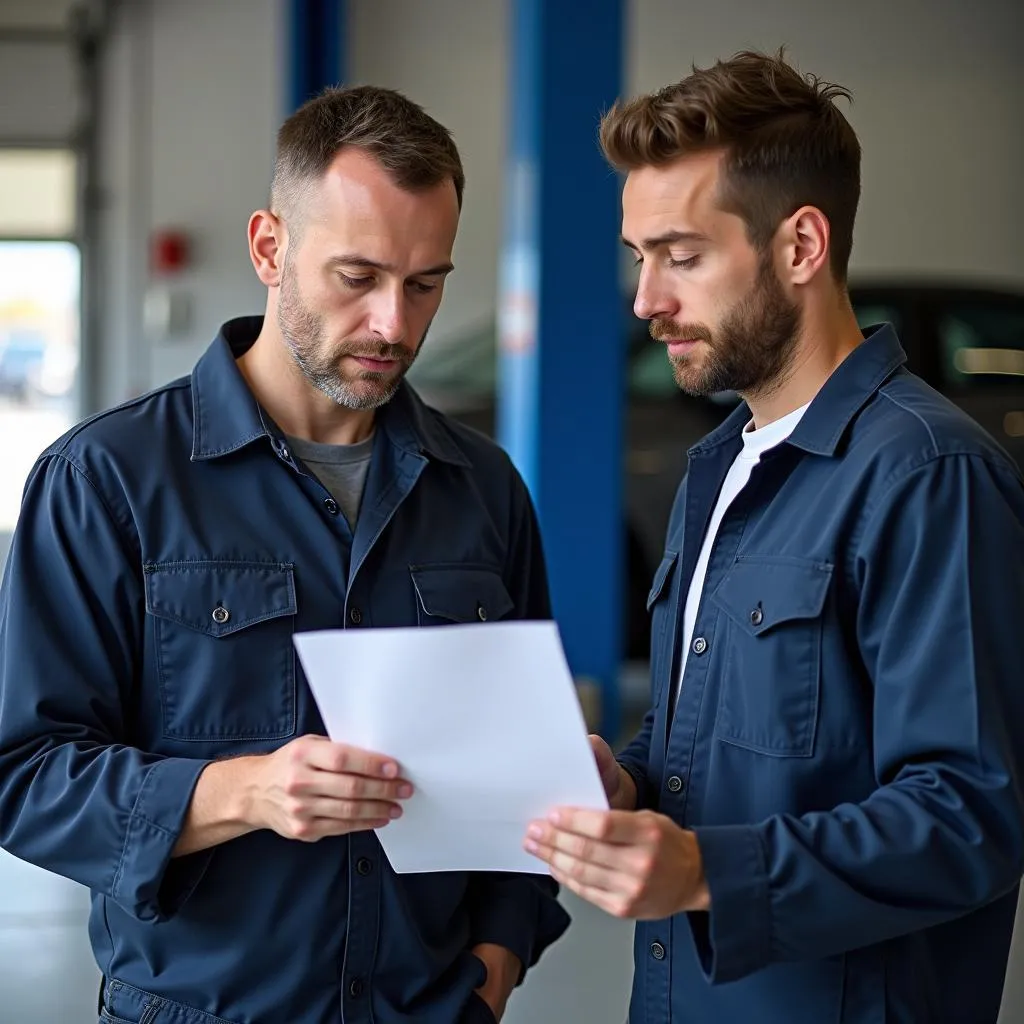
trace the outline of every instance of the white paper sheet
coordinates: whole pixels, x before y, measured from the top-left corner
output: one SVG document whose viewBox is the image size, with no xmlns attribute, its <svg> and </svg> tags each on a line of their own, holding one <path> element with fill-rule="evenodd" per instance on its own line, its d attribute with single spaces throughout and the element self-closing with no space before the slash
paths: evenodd
<svg viewBox="0 0 1024 1024">
<path fill-rule="evenodd" d="M 331 739 L 394 757 L 416 789 L 413 797 L 401 803 L 405 814 L 376 833 L 396 872 L 475 870 L 547 873 L 547 866 L 521 849 L 528 823 L 560 805 L 607 809 L 608 805 L 586 733 L 586 727 L 555 623 L 549 622 L 506 622 L 442 627 L 322 631 L 295 635 L 294 644 Z"/>
</svg>

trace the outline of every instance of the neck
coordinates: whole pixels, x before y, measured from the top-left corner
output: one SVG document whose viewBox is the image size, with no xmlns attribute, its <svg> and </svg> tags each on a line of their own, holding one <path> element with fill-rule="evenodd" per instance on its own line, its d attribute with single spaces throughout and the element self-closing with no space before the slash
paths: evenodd
<svg viewBox="0 0 1024 1024">
<path fill-rule="evenodd" d="M 339 405 L 318 389 L 305 377 L 291 356 L 276 324 L 276 314 L 268 307 L 263 327 L 254 344 L 236 361 L 239 369 L 255 397 L 284 433 L 290 436 L 319 443 L 345 445 L 354 444 L 366 439 L 373 430 L 375 410 L 354 410 Z"/>
<path fill-rule="evenodd" d="M 801 329 L 789 364 L 779 380 L 763 388 L 742 395 L 751 410 L 755 428 L 761 428 L 810 403 L 835 370 L 864 339 L 847 296 L 843 292 L 831 301 L 817 305 L 809 304 L 804 308 Z"/>
</svg>

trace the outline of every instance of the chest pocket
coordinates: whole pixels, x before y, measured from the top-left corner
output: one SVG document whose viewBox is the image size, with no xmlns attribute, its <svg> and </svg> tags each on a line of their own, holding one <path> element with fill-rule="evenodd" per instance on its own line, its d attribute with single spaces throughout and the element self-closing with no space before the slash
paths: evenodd
<svg viewBox="0 0 1024 1024">
<path fill-rule="evenodd" d="M 817 726 L 821 676 L 822 615 L 832 576 L 832 565 L 800 559 L 745 556 L 740 557 L 711 597 L 727 616 L 726 647 L 715 731 L 718 738 L 771 756 L 812 756 Z"/>
<path fill-rule="evenodd" d="M 227 741 L 280 739 L 294 734 L 296 715 L 295 666 L 292 639 L 296 606 L 293 566 L 287 564 L 225 561 L 193 561 L 145 565 L 146 608 L 152 620 L 165 737 L 193 741 Z"/>
<path fill-rule="evenodd" d="M 502 578 L 496 569 L 480 566 L 459 565 L 413 566 L 410 571 L 417 598 L 417 621 L 420 626 L 496 621 L 506 617 L 514 610 L 514 604 Z"/>
</svg>

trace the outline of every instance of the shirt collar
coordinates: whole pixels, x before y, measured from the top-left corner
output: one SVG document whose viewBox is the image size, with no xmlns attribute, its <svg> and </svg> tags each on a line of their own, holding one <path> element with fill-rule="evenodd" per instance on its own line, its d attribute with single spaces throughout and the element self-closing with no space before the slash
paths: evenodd
<svg viewBox="0 0 1024 1024">
<path fill-rule="evenodd" d="M 855 416 L 893 373 L 906 362 L 906 356 L 893 327 L 889 323 L 865 329 L 864 342 L 851 352 L 824 384 L 811 403 L 788 439 L 788 443 L 810 453 L 831 456 L 835 454 L 841 438 Z M 717 429 L 705 437 L 689 454 L 696 455 L 722 444 L 736 440 L 751 417 L 746 403 L 741 403 Z"/>
<path fill-rule="evenodd" d="M 258 403 L 235 362 L 255 341 L 264 323 L 261 315 L 234 319 L 225 323 L 212 343 L 197 363 L 191 375 L 194 425 L 192 461 L 210 460 L 234 452 L 265 436 L 275 443 L 283 440 L 282 432 Z M 392 443 L 405 450 L 457 465 L 470 466 L 469 462 L 438 414 L 427 407 L 409 385 L 404 381 L 390 402 L 377 412 L 377 421 Z"/>
</svg>

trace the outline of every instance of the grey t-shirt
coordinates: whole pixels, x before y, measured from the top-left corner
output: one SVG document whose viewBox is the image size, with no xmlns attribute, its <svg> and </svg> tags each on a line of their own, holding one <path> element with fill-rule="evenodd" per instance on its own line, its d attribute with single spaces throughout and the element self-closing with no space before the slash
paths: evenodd
<svg viewBox="0 0 1024 1024">
<path fill-rule="evenodd" d="M 372 433 L 364 440 L 352 445 L 338 445 L 318 443 L 293 437 L 288 438 L 294 455 L 305 464 L 330 492 L 341 508 L 350 525 L 354 530 L 371 459 L 374 437 Z"/>
</svg>

